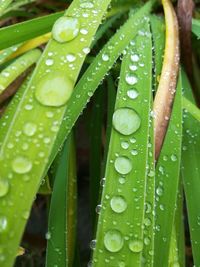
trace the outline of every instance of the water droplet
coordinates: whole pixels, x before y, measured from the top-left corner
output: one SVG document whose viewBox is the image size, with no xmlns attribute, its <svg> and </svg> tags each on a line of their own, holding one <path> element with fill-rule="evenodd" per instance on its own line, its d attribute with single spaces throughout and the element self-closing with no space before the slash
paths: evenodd
<svg viewBox="0 0 200 267">
<path fill-rule="evenodd" d="M 30 215 L 29 211 L 25 211 L 22 216 L 23 218 L 23 219 L 27 220 L 29 217 L 29 213 Z"/>
<path fill-rule="evenodd" d="M 0 216 L 0 233 L 2 233 L 6 231 L 8 226 L 7 218 L 3 216 Z"/>
<path fill-rule="evenodd" d="M 137 66 L 132 64 L 133 65 L 129 65 L 129 69 L 132 71 L 136 71 L 137 70 Z"/>
<path fill-rule="evenodd" d="M 9 182 L 5 179 L 1 179 L 0 177 L 0 197 L 3 197 L 8 193 L 9 189 Z"/>
<path fill-rule="evenodd" d="M 51 238 L 51 233 L 49 232 L 47 232 L 45 236 L 46 240 L 50 240 Z"/>
<path fill-rule="evenodd" d="M 73 54 L 68 54 L 66 57 L 67 61 L 70 62 L 70 63 L 75 61 L 76 60 L 76 56 Z"/>
<path fill-rule="evenodd" d="M 97 214 L 100 214 L 102 206 L 100 205 L 101 204 L 97 205 L 95 210 Z"/>
<path fill-rule="evenodd" d="M 126 157 L 118 157 L 115 161 L 114 165 L 117 172 L 124 175 L 130 173 L 132 169 L 132 163 L 130 159 Z"/>
<path fill-rule="evenodd" d="M 171 159 L 173 162 L 177 161 L 177 156 L 173 154 L 171 155 Z"/>
<path fill-rule="evenodd" d="M 64 17 L 59 18 L 55 23 L 52 30 L 52 35 L 54 39 L 55 40 L 60 43 L 62 43 L 67 42 L 72 40 L 78 35 L 80 27 L 79 20 L 76 18 L 70 17 L 66 17 L 62 16 Z"/>
<path fill-rule="evenodd" d="M 133 89 L 129 90 L 128 89 L 127 94 L 130 99 L 136 99 L 137 98 L 139 94 L 137 90 Z"/>
<path fill-rule="evenodd" d="M 129 243 L 129 249 L 133 252 L 138 253 L 142 251 L 143 247 L 143 242 L 140 240 L 131 240 Z"/>
<path fill-rule="evenodd" d="M 131 154 L 134 156 L 138 155 L 138 151 L 136 149 L 132 149 L 134 150 L 131 150 Z"/>
<path fill-rule="evenodd" d="M 94 250 L 96 246 L 96 240 L 92 240 L 90 243 L 90 248 Z"/>
<path fill-rule="evenodd" d="M 121 142 L 121 147 L 124 149 L 128 149 L 129 145 L 129 143 L 125 141 Z"/>
<path fill-rule="evenodd" d="M 86 8 L 90 9 L 94 7 L 94 4 L 90 2 L 84 2 L 80 4 L 81 9 L 82 8 Z"/>
<path fill-rule="evenodd" d="M 120 177 L 119 180 L 120 185 L 121 184 L 125 184 L 126 180 L 124 177 Z"/>
<path fill-rule="evenodd" d="M 14 159 L 12 163 L 12 167 L 13 171 L 19 174 L 24 174 L 29 172 L 32 168 L 32 164 L 30 160 L 24 157 L 20 156 Z"/>
<path fill-rule="evenodd" d="M 113 125 L 115 129 L 116 130 L 120 133 L 124 135 L 128 135 L 132 134 L 137 131 L 140 127 L 141 123 L 141 120 L 139 116 L 133 109 L 127 108 L 120 108 L 115 111 L 113 117 Z"/>
<path fill-rule="evenodd" d="M 106 62 L 107 61 L 109 60 L 109 56 L 107 54 L 103 54 L 102 56 L 102 60 Z"/>
<path fill-rule="evenodd" d="M 32 136 L 36 133 L 37 127 L 37 125 L 33 123 L 29 122 L 25 124 L 23 128 L 23 130 L 24 134 L 28 136 Z"/>
<path fill-rule="evenodd" d="M 124 242 L 124 240 L 120 231 L 116 230 L 110 230 L 105 234 L 104 239 L 104 244 L 107 250 L 111 252 L 117 252 L 121 250 L 123 246 Z"/>
<path fill-rule="evenodd" d="M 125 211 L 127 207 L 127 203 L 125 199 L 121 196 L 116 196 L 112 197 L 112 198 L 110 202 L 110 205 L 113 211 L 117 213 L 121 213 Z"/>
<path fill-rule="evenodd" d="M 163 194 L 163 188 L 162 187 L 158 187 L 156 190 L 156 192 L 158 196 L 162 196 Z"/>
<path fill-rule="evenodd" d="M 52 66 L 54 64 L 54 60 L 52 59 L 47 59 L 45 63 L 47 66 Z"/>
<path fill-rule="evenodd" d="M 139 56 L 137 54 L 133 54 L 132 56 L 131 54 L 131 61 L 134 62 L 138 62 L 139 60 Z"/>
<path fill-rule="evenodd" d="M 125 79 L 128 85 L 135 85 L 138 81 L 137 77 L 134 75 L 129 73 L 127 74 L 126 75 Z"/>
<path fill-rule="evenodd" d="M 52 106 L 56 107 L 64 105 L 70 97 L 72 93 L 73 89 L 73 84 L 71 80 L 66 76 L 66 73 L 59 71 L 55 71 L 52 73 L 50 73 L 43 77 L 39 82 L 36 88 L 35 93 L 36 99 L 42 104 L 46 106 Z"/>
<path fill-rule="evenodd" d="M 144 221 L 144 225 L 146 226 L 150 226 L 151 224 L 151 220 L 149 218 L 145 218 Z"/>
</svg>

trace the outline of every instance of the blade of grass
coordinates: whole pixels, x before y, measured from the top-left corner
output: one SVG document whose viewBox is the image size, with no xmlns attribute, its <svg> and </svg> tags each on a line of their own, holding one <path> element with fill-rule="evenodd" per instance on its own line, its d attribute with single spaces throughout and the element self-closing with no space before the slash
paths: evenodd
<svg viewBox="0 0 200 267">
<path fill-rule="evenodd" d="M 143 246 L 144 200 L 145 202 L 146 178 L 147 150 L 148 141 L 149 123 L 150 100 L 152 85 L 151 75 L 152 67 L 152 44 L 148 20 L 146 17 L 146 21 L 140 21 L 140 32 L 134 40 L 135 44 L 130 45 L 127 49 L 127 53 L 124 57 L 120 76 L 120 80 L 113 118 L 113 125 L 110 142 L 105 175 L 105 183 L 102 198 L 100 215 L 97 228 L 96 245 L 93 258 L 93 267 L 102 266 L 106 263 L 112 266 L 123 266 L 126 261 L 127 266 L 142 266 L 141 257 Z"/>
<path fill-rule="evenodd" d="M 1 265 L 5 267 L 12 265 L 18 244 L 22 234 L 33 200 L 41 181 L 50 154 L 66 109 L 66 105 L 78 76 L 85 57 L 84 48 L 88 48 L 106 10 L 110 1 L 106 0 L 100 2 L 95 2 L 92 9 L 88 8 L 82 8 L 79 0 L 75 0 L 68 9 L 63 19 L 68 21 L 72 19 L 74 28 L 70 28 L 71 32 L 67 37 L 69 42 L 61 43 L 56 41 L 59 37 L 55 28 L 53 30 L 53 35 L 56 40 L 51 40 L 47 46 L 40 60 L 29 84 L 19 104 L 16 108 L 16 112 L 14 117 L 10 122 L 10 127 L 5 137 L 1 147 L 1 179 L 5 178 L 9 185 L 9 189 L 4 196 L 4 201 L 0 203 L 0 208 L 3 218 L 7 223 L 0 240 L 0 245 L 4 246 L 2 254 L 7 258 Z M 8 236 L 9 233 L 8 229 L 12 229 L 14 235 L 11 240 Z M 9 142 L 13 144 L 15 148 L 15 153 L 8 146 Z M 24 143 L 29 144 L 26 150 L 21 149 Z M 13 202 L 12 209 L 7 209 L 8 203 Z M 81 15 L 87 11 L 88 15 L 87 19 Z M 11 171 L 13 179 L 9 180 L 8 176 Z M 23 205 L 21 205 L 21 194 L 24 200 Z M 56 25 L 58 26 L 63 23 L 59 20 Z M 57 30 L 63 31 L 61 25 Z M 59 92 L 57 89 L 57 83 L 59 83 Z M 29 181 L 24 183 L 24 177 Z M 17 213 L 17 218 L 14 217 Z"/>
<path fill-rule="evenodd" d="M 168 262 L 170 242 L 175 213 L 175 207 L 177 199 L 178 186 L 179 182 L 180 161 L 181 153 L 182 129 L 182 117 L 181 94 L 182 83 L 180 75 L 179 80 L 177 87 L 177 92 L 175 97 L 175 101 L 173 106 L 172 115 L 169 125 L 166 137 L 164 143 L 156 168 L 156 208 L 155 245 L 154 266 L 158 267 L 161 261 L 163 267 L 168 266 Z"/>
<path fill-rule="evenodd" d="M 91 120 L 90 125 L 90 160 L 89 164 L 90 168 L 89 167 L 90 183 L 90 196 L 91 210 L 93 226 L 94 227 L 96 219 L 96 214 L 95 209 L 98 203 L 99 197 L 99 192 L 102 162 L 102 132 L 103 114 L 104 88 L 105 87 L 101 86 L 94 96 L 94 100 L 91 117 L 90 120 Z"/>
<path fill-rule="evenodd" d="M 11 64 L 3 70 L 0 74 L 0 94 L 2 94 L 11 83 L 26 70 L 31 66 L 37 62 L 41 55 L 41 51 L 39 49 L 35 49 L 35 50 L 30 51 L 25 54 L 17 59 Z"/>
<path fill-rule="evenodd" d="M 193 258 L 194 258 L 194 263 L 196 266 L 200 265 L 199 243 L 200 237 L 200 213 L 197 204 L 200 200 L 200 185 L 199 187 L 200 175 L 199 161 L 200 157 L 200 140 L 199 142 L 200 131 L 199 122 L 192 117 L 185 109 L 183 119 L 183 139 L 182 162 L 182 166 L 181 171 L 184 185 L 184 189 L 186 200 L 189 224 L 191 238 Z M 188 99 L 194 103 L 195 102 L 192 93 L 191 87 L 185 74 L 186 73 L 182 73 L 183 79 L 183 88 L 184 96 Z"/>
<path fill-rule="evenodd" d="M 48 241 L 47 246 L 46 267 L 53 267 L 57 264 L 59 266 L 72 266 L 74 255 L 73 256 L 76 236 L 74 231 L 76 223 L 75 214 L 75 207 L 74 203 L 76 190 L 73 189 L 75 184 L 74 180 L 76 175 L 75 170 L 75 151 L 73 141 L 73 137 L 70 136 L 66 142 L 61 153 L 59 165 L 56 174 L 51 200 L 49 216 L 49 223 L 47 237 Z"/>
<path fill-rule="evenodd" d="M 149 127 L 148 153 L 147 172 L 147 177 L 145 197 L 145 207 L 144 228 L 144 244 L 143 257 L 145 266 L 151 267 L 153 266 L 154 256 L 153 251 L 154 253 L 154 242 L 155 216 L 154 212 L 155 202 L 155 154 L 154 131 L 153 122 L 152 118 L 150 118 Z M 151 104 L 151 109 L 153 105 L 154 104 Z"/>
</svg>

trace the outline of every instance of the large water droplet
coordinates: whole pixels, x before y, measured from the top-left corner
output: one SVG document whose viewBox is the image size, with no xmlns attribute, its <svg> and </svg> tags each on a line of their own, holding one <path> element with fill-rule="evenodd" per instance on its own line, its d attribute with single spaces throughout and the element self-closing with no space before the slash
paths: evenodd
<svg viewBox="0 0 200 267">
<path fill-rule="evenodd" d="M 130 173 L 132 169 L 132 163 L 130 159 L 126 157 L 118 157 L 115 161 L 114 165 L 117 172 L 124 175 Z"/>
<path fill-rule="evenodd" d="M 66 17 L 62 16 L 64 17 L 59 18 L 55 23 L 52 30 L 52 35 L 55 40 L 60 43 L 62 43 L 67 42 L 72 40 L 78 35 L 80 27 L 79 20 L 76 18 L 70 17 Z"/>
<path fill-rule="evenodd" d="M 107 250 L 111 252 L 118 252 L 123 247 L 124 241 L 124 240 L 121 233 L 117 230 L 110 230 L 105 234 L 104 239 L 104 244 Z"/>
<path fill-rule="evenodd" d="M 33 123 L 29 122 L 25 124 L 23 128 L 23 130 L 24 134 L 28 136 L 32 136 L 36 133 L 37 127 L 37 125 Z"/>
<path fill-rule="evenodd" d="M 138 130 L 141 124 L 141 120 L 139 116 L 133 109 L 127 108 L 120 108 L 115 111 L 113 117 L 113 125 L 116 130 L 120 133 L 124 135 L 128 135 L 132 134 Z"/>
<path fill-rule="evenodd" d="M 28 159 L 24 157 L 20 156 L 14 159 L 12 163 L 12 167 L 13 171 L 19 174 L 24 174 L 29 172 L 32 168 L 32 162 Z"/>
<path fill-rule="evenodd" d="M 94 250 L 96 246 L 96 240 L 92 240 L 90 243 L 90 248 Z"/>
<path fill-rule="evenodd" d="M 121 196 L 115 196 L 111 199 L 110 204 L 110 205 L 113 211 L 117 213 L 121 213 L 125 211 L 127 207 L 127 203 L 125 199 Z"/>
<path fill-rule="evenodd" d="M 1 179 L 0 177 L 0 197 L 3 197 L 8 193 L 9 189 L 9 182 L 5 179 Z"/>
<path fill-rule="evenodd" d="M 143 242 L 140 240 L 131 240 L 129 243 L 129 249 L 133 252 L 138 253 L 142 251 L 143 247 Z"/>
<path fill-rule="evenodd" d="M 7 218 L 4 216 L 0 216 L 0 233 L 2 233 L 6 231 L 8 226 Z"/>
<path fill-rule="evenodd" d="M 39 82 L 37 86 L 35 91 L 35 95 L 38 101 L 42 104 L 46 106 L 52 106 L 56 107 L 64 105 L 70 97 L 72 93 L 73 89 L 73 84 L 71 80 L 67 77 L 66 73 L 59 71 L 55 71 L 52 73 L 50 73 L 44 76 Z"/>
<path fill-rule="evenodd" d="M 180 267 L 180 266 L 179 262 L 175 261 L 177 262 L 172 262 L 170 265 L 170 267 Z"/>
</svg>

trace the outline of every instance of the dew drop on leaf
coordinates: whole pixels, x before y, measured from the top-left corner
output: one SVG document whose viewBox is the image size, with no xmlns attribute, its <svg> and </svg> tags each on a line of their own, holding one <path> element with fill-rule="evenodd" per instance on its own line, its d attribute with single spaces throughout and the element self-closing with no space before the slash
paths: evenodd
<svg viewBox="0 0 200 267">
<path fill-rule="evenodd" d="M 0 177 L 0 197 L 3 197 L 8 193 L 9 189 L 9 182 L 5 179 L 1 179 Z"/>
<path fill-rule="evenodd" d="M 110 201 L 110 205 L 113 211 L 117 213 L 121 213 L 125 211 L 127 207 L 127 203 L 125 199 L 121 196 L 114 196 Z"/>
<path fill-rule="evenodd" d="M 3 232 L 7 231 L 8 226 L 8 222 L 6 217 L 4 216 L 0 216 L 0 233 L 5 233 Z"/>
<path fill-rule="evenodd" d="M 66 75 L 66 73 L 59 71 L 55 71 L 52 73 L 50 73 L 44 76 L 38 83 L 35 92 L 35 96 L 38 101 L 43 105 L 47 106 L 51 106 L 58 107 L 64 105 L 70 97 L 72 93 L 73 89 L 73 84 L 71 80 Z"/>
<path fill-rule="evenodd" d="M 129 243 L 129 249 L 133 252 L 138 253 L 142 251 L 143 247 L 143 242 L 140 240 L 131 240 Z"/>
<path fill-rule="evenodd" d="M 141 120 L 139 116 L 133 109 L 127 108 L 120 108 L 115 111 L 113 115 L 113 125 L 115 129 L 116 130 L 120 133 L 124 135 L 130 135 L 137 131 L 140 127 L 141 123 Z"/>
<path fill-rule="evenodd" d="M 127 75 L 126 73 L 125 79 L 128 85 L 135 85 L 138 81 L 137 77 L 135 75 L 128 73 Z"/>
<path fill-rule="evenodd" d="M 80 26 L 79 20 L 77 18 L 69 17 L 65 17 L 63 16 L 56 21 L 53 27 L 52 32 L 53 39 L 60 43 L 68 42 L 72 40 L 77 36 L 79 32 Z"/>
<path fill-rule="evenodd" d="M 127 94 L 130 99 L 136 99 L 137 98 L 139 94 L 137 90 L 133 89 L 129 90 L 128 89 Z"/>
<path fill-rule="evenodd" d="M 12 168 L 15 173 L 22 174 L 28 173 L 32 168 L 32 162 L 28 159 L 22 156 L 19 156 L 15 158 L 12 162 Z"/>
<path fill-rule="evenodd" d="M 86 1 L 88 2 L 84 2 L 80 4 L 81 9 L 82 8 L 85 8 L 90 9 L 94 7 L 94 4 L 92 2 Z"/>
<path fill-rule="evenodd" d="M 32 136 L 36 133 L 37 127 L 37 125 L 31 122 L 29 122 L 25 124 L 23 128 L 23 130 L 24 134 L 28 136 Z"/>
<path fill-rule="evenodd" d="M 132 169 L 132 163 L 130 159 L 126 157 L 118 157 L 115 161 L 114 165 L 117 172 L 124 175 L 130 173 Z"/>
<path fill-rule="evenodd" d="M 124 242 L 123 236 L 122 235 L 120 231 L 113 229 L 115 230 L 110 230 L 105 234 L 104 239 L 104 244 L 107 250 L 111 252 L 117 252 L 121 250 L 123 246 Z"/>
</svg>

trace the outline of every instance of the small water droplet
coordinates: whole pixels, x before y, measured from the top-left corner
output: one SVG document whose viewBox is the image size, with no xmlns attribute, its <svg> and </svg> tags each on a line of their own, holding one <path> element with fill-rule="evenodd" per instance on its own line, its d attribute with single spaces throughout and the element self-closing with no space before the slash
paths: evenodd
<svg viewBox="0 0 200 267">
<path fill-rule="evenodd" d="M 139 60 L 139 56 L 137 54 L 133 54 L 132 56 L 131 54 L 131 61 L 134 62 L 138 62 Z"/>
<path fill-rule="evenodd" d="M 177 156 L 173 154 L 171 155 L 171 159 L 173 162 L 177 161 Z"/>
<path fill-rule="evenodd" d="M 105 234 L 104 239 L 104 244 L 107 250 L 111 252 L 117 252 L 121 250 L 124 244 L 124 240 L 122 235 L 120 231 L 116 230 L 110 230 Z"/>
<path fill-rule="evenodd" d="M 73 54 L 68 54 L 66 57 L 67 61 L 70 62 L 70 63 L 75 61 L 76 60 L 76 56 Z"/>
<path fill-rule="evenodd" d="M 47 59 L 45 63 L 47 66 L 52 66 L 54 64 L 54 60 L 52 59 Z"/>
<path fill-rule="evenodd" d="M 50 240 L 51 238 L 51 232 L 48 231 L 45 236 L 46 240 Z"/>
<path fill-rule="evenodd" d="M 90 248 L 94 250 L 96 246 L 96 240 L 92 240 L 90 243 Z"/>
<path fill-rule="evenodd" d="M 29 172 L 32 168 L 32 162 L 28 159 L 22 156 L 19 156 L 14 159 L 12 163 L 12 167 L 13 171 L 19 174 L 24 174 Z"/>
<path fill-rule="evenodd" d="M 130 159 L 126 157 L 121 157 L 123 156 L 116 158 L 114 165 L 117 172 L 124 175 L 130 173 L 132 169 L 132 163 Z"/>
<path fill-rule="evenodd" d="M 142 251 L 143 247 L 143 242 L 140 240 L 131 240 L 129 243 L 129 249 L 133 252 L 138 253 Z"/>
<path fill-rule="evenodd" d="M 121 147 L 124 149 L 128 149 L 129 145 L 129 143 L 125 141 L 122 141 L 121 143 Z"/>
<path fill-rule="evenodd" d="M 128 89 L 127 94 L 130 99 L 136 99 L 137 98 L 139 94 L 137 90 L 133 89 L 129 90 Z"/>
<path fill-rule="evenodd" d="M 82 8 L 86 8 L 90 9 L 94 7 L 94 4 L 93 3 L 88 1 L 89 2 L 84 2 L 80 4 L 81 9 Z"/>
<path fill-rule="evenodd" d="M 121 213 L 125 211 L 127 207 L 127 203 L 125 199 L 121 196 L 114 196 L 110 201 L 110 205 L 113 211 L 117 213 Z"/>
<path fill-rule="evenodd" d="M 120 133 L 124 135 L 128 135 L 132 134 L 137 131 L 140 127 L 141 123 L 141 120 L 139 116 L 133 109 L 127 108 L 120 108 L 115 111 L 113 117 L 113 127 Z"/>
<path fill-rule="evenodd" d="M 53 39 L 60 43 L 62 43 L 67 42 L 72 40 L 78 35 L 80 27 L 79 21 L 77 18 L 69 17 L 65 17 L 63 16 L 56 21 L 53 27 L 52 32 Z"/>
<path fill-rule="evenodd" d="M 9 190 L 9 182 L 5 179 L 0 178 L 0 197 L 4 197 L 8 192 Z"/>
<path fill-rule="evenodd" d="M 32 136 L 36 133 L 37 127 L 37 125 L 31 122 L 29 122 L 25 124 L 23 128 L 23 130 L 24 134 L 28 136 Z"/>
<path fill-rule="evenodd" d="M 156 192 L 158 196 L 162 196 L 163 194 L 163 188 L 159 186 L 156 190 Z"/>
<path fill-rule="evenodd" d="M 0 233 L 5 233 L 3 232 L 7 231 L 8 226 L 8 222 L 6 217 L 4 216 L 0 216 Z"/>
<path fill-rule="evenodd" d="M 109 56 L 107 54 L 103 54 L 102 56 L 102 60 L 106 62 L 107 61 L 109 60 Z"/>
<path fill-rule="evenodd" d="M 138 81 L 137 77 L 134 75 L 130 73 L 126 74 L 126 75 L 125 79 L 128 85 L 135 85 Z"/>
<path fill-rule="evenodd" d="M 59 71 L 55 71 L 52 73 L 50 73 L 45 76 L 39 81 L 35 91 L 35 95 L 37 100 L 42 104 L 46 106 L 52 106 L 56 107 L 64 105 L 70 97 L 72 93 L 73 89 L 73 84 L 71 80 L 67 77 L 66 73 Z"/>
</svg>

